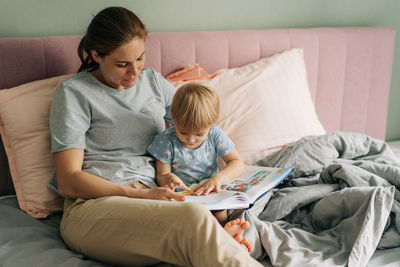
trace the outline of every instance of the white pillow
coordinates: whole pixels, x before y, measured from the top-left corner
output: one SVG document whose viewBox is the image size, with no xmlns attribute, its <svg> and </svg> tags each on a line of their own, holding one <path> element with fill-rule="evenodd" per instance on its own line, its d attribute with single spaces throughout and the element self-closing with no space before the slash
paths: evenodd
<svg viewBox="0 0 400 267">
<path fill-rule="evenodd" d="M 292 49 L 257 61 L 240 67 L 226 70 L 211 80 L 199 82 L 215 89 L 221 97 L 221 111 L 220 116 L 216 123 L 226 132 L 235 144 L 245 163 L 250 165 L 281 148 L 285 145 L 296 141 L 302 137 L 309 135 L 324 135 L 325 131 L 318 118 L 310 94 L 302 49 Z"/>
</svg>

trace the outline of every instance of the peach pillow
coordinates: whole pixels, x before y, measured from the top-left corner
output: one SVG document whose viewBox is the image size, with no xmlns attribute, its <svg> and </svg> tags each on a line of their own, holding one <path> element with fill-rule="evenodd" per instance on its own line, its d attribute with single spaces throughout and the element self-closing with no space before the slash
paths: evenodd
<svg viewBox="0 0 400 267">
<path fill-rule="evenodd" d="M 47 189 L 47 184 L 54 166 L 50 146 L 49 117 L 49 111 L 55 89 L 59 83 L 73 75 L 65 75 L 61 76 L 33 82 L 0 91 L 0 132 L 8 159 L 12 178 L 20 208 L 33 217 L 38 218 L 45 218 L 50 214 L 62 210 L 63 198 Z"/>
<path fill-rule="evenodd" d="M 291 49 L 240 67 L 226 70 L 213 79 L 204 81 L 196 81 L 214 88 L 220 96 L 221 104 L 221 111 L 220 116 L 216 123 L 226 132 L 235 144 L 245 163 L 251 165 L 268 155 L 280 149 L 286 144 L 294 142 L 307 135 L 323 135 L 325 131 L 318 118 L 310 94 L 302 49 Z"/>
<path fill-rule="evenodd" d="M 182 70 L 178 71 L 167 76 L 166 78 L 171 84 L 177 88 L 179 87 L 186 82 L 190 81 L 209 80 L 213 79 L 214 78 L 226 70 L 222 69 L 218 71 L 211 75 L 206 72 L 203 68 L 198 65 L 200 64 L 196 64 L 194 65 L 189 65 L 185 66 Z"/>
</svg>

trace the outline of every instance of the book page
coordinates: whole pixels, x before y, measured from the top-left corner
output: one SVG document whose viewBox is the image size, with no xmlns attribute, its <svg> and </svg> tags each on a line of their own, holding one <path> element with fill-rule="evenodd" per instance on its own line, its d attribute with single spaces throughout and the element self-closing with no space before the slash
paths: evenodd
<svg viewBox="0 0 400 267">
<path fill-rule="evenodd" d="M 256 166 L 246 166 L 245 171 L 240 177 L 227 184 L 222 185 L 220 193 L 211 193 L 206 196 L 194 196 L 193 191 L 199 184 L 195 183 L 187 186 L 192 190 L 190 192 L 179 188 L 174 190 L 186 196 L 188 202 L 195 202 L 204 205 L 210 210 L 233 209 L 238 209 L 247 208 L 257 200 L 261 196 L 272 189 L 277 185 L 291 173 L 294 170 L 290 168 L 275 168 Z M 206 181 L 208 179 L 204 179 L 200 184 Z"/>
<path fill-rule="evenodd" d="M 274 168 L 255 166 L 246 166 L 245 172 L 241 176 L 230 183 L 222 186 L 221 189 L 236 191 L 245 193 L 247 194 L 251 204 L 261 196 L 272 189 L 277 185 L 291 173 L 294 170 L 290 168 Z"/>
<path fill-rule="evenodd" d="M 189 195 L 185 194 L 187 202 L 192 202 L 204 205 L 210 210 L 233 209 L 241 209 L 248 208 L 250 204 L 248 199 L 246 195 L 240 192 L 229 191 L 225 190 L 222 190 L 218 193 L 211 193 L 205 196 L 199 196 Z"/>
</svg>

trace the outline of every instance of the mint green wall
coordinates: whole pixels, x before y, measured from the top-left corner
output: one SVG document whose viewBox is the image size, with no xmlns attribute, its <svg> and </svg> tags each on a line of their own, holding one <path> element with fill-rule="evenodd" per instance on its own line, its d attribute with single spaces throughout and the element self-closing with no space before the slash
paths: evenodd
<svg viewBox="0 0 400 267">
<path fill-rule="evenodd" d="M 144 21 L 149 31 L 193 31 L 216 30 L 251 29 L 330 26 L 383 26 L 395 28 L 399 33 L 397 34 L 390 101 L 388 113 L 387 141 L 400 139 L 400 78 L 398 74 L 400 70 L 400 47 L 399 43 L 400 27 L 400 0 L 250 0 L 124 0 L 0 0 L 0 37 L 17 37 L 78 34 L 83 34 L 91 16 L 106 6 L 118 5 L 130 8 Z"/>
</svg>

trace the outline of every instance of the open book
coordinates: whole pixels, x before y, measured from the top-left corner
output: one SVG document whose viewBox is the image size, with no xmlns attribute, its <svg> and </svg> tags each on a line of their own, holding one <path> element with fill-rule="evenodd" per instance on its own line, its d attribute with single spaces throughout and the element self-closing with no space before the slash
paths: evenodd
<svg viewBox="0 0 400 267">
<path fill-rule="evenodd" d="M 245 171 L 241 176 L 229 183 L 222 185 L 219 193 L 214 192 L 204 196 L 195 196 L 191 194 L 193 192 L 183 191 L 182 194 L 186 195 L 186 201 L 191 202 L 195 202 L 206 206 L 210 210 L 233 209 L 247 209 L 263 195 L 278 185 L 282 181 L 289 176 L 293 169 L 291 168 L 275 168 L 256 166 L 246 166 Z M 189 188 L 194 189 L 199 184 L 192 184 Z"/>
</svg>

